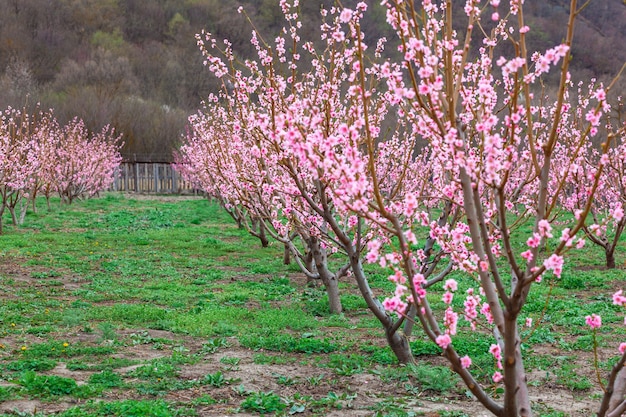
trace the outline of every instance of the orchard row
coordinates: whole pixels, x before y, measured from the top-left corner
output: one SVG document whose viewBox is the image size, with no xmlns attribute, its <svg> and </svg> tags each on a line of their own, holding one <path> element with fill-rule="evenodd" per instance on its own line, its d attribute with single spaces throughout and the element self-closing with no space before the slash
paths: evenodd
<svg viewBox="0 0 626 417">
<path fill-rule="evenodd" d="M 9 209 L 14 225 L 22 222 L 30 203 L 35 207 L 34 201 L 37 196 L 44 196 L 48 200 L 53 195 L 58 195 L 63 202 L 70 203 L 77 198 L 88 197 L 108 188 L 112 184 L 114 171 L 121 161 L 120 148 L 120 137 L 107 127 L 95 134 L 88 131 L 81 120 L 75 119 L 64 125 L 59 124 L 51 111 L 41 111 L 31 114 L 9 107 L 3 113 L 0 122 L 0 219 L 5 210 Z M 3 228 L 0 220 L 0 234 Z"/>
<path fill-rule="evenodd" d="M 396 31 L 397 41 L 368 38 L 360 24 L 368 4 L 322 10 L 321 38 L 325 47 L 321 50 L 299 36 L 298 0 L 280 2 L 287 23 L 281 35 L 272 42 L 251 35 L 259 58 L 239 63 L 230 43 L 204 33 L 197 36 L 208 69 L 224 83 L 220 94 L 210 96 L 201 111 L 190 119 L 191 129 L 177 157 L 179 171 L 223 204 L 241 225 L 266 242 L 269 236 L 283 244 L 307 276 L 325 283 L 332 313 L 342 312 L 337 281 L 347 275 L 355 280 L 369 308 L 382 324 L 388 343 L 401 363 L 414 361 L 407 338 L 415 324 L 436 344 L 475 397 L 496 416 L 532 416 L 520 334 L 526 300 L 543 280 L 559 280 L 568 252 L 582 249 L 588 240 L 605 248 L 607 266 L 615 266 L 615 249 L 626 220 L 623 205 L 626 200 L 624 127 L 619 100 L 610 101 L 611 87 L 591 80 L 575 85 L 568 72 L 574 25 L 579 5 L 573 0 L 563 44 L 533 53 L 526 50 L 526 38 L 531 30 L 524 22 L 522 1 L 467 1 L 464 8 L 467 20 L 461 32 L 452 18 L 453 1 L 385 1 L 388 24 Z M 490 382 L 476 378 L 470 357 L 457 354 L 454 341 L 457 332 L 489 330 L 493 336 L 494 368 Z M 626 357 L 620 346 L 621 357 L 608 378 L 598 416 L 619 415 L 626 407 L 623 367 Z M 366 263 L 376 263 L 387 270 L 396 290 L 381 303 L 369 286 Z M 551 96 L 541 88 L 542 76 L 551 70 L 560 72 L 560 88 Z M 443 285 L 445 309 L 433 308 L 428 288 Z M 587 322 L 594 331 L 602 320 L 588 316 Z M 613 299 L 617 310 L 625 304 L 619 292 Z M 501 398 L 489 388 L 495 383 L 504 389 Z M 344 263 L 331 269 L 330 255 Z M 458 277 L 463 277 L 466 293 L 459 292 Z M 387 54 L 386 48 L 397 48 L 400 54 Z"/>
</svg>

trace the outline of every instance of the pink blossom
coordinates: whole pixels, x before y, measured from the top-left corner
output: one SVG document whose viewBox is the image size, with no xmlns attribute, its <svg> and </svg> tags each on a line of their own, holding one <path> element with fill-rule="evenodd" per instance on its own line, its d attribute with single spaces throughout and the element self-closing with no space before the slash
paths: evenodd
<svg viewBox="0 0 626 417">
<path fill-rule="evenodd" d="M 457 314 L 453 311 L 451 307 L 448 307 L 446 310 L 444 320 L 444 324 L 447 328 L 446 333 L 447 333 L 453 336 L 457 333 L 458 314 Z"/>
<path fill-rule="evenodd" d="M 539 246 L 541 238 L 539 234 L 535 233 L 534 233 L 532 237 L 528 239 L 526 243 L 527 245 L 528 246 L 532 248 L 536 248 Z"/>
<path fill-rule="evenodd" d="M 489 349 L 489 352 L 493 355 L 496 360 L 501 360 L 501 349 L 499 345 L 497 344 L 492 344 Z"/>
<path fill-rule="evenodd" d="M 611 216 L 618 222 L 619 222 L 623 219 L 624 215 L 624 211 L 622 206 L 621 205 L 617 205 L 611 212 Z"/>
<path fill-rule="evenodd" d="M 543 264 L 547 270 L 552 270 L 556 277 L 560 277 L 561 275 L 563 265 L 564 261 L 563 257 L 555 254 L 552 254 L 548 259 L 544 260 Z"/>
<path fill-rule="evenodd" d="M 350 9 L 346 8 L 342 10 L 341 14 L 340 12 L 339 20 L 343 23 L 348 23 L 351 19 L 353 15 L 354 12 Z"/>
<path fill-rule="evenodd" d="M 470 367 L 472 363 L 472 361 L 470 357 L 466 355 L 466 356 L 461 357 L 460 360 L 462 368 L 466 369 Z"/>
<path fill-rule="evenodd" d="M 478 315 L 477 308 L 479 302 L 476 297 L 470 294 L 467 297 L 464 303 L 465 308 L 464 310 L 465 320 L 471 321 L 475 319 Z"/>
<path fill-rule="evenodd" d="M 613 304 L 615 305 L 624 306 L 625 303 L 626 305 L 626 297 L 622 295 L 623 291 L 624 290 L 620 290 L 615 293 L 614 293 L 612 297 L 613 299 Z"/>
<path fill-rule="evenodd" d="M 394 312 L 396 311 L 401 302 L 397 297 L 393 297 L 391 298 L 387 298 L 382 302 L 383 306 L 387 311 Z"/>
<path fill-rule="evenodd" d="M 597 328 L 601 327 L 602 322 L 601 321 L 601 316 L 594 314 L 585 317 L 586 324 L 593 329 L 597 329 Z"/>
<path fill-rule="evenodd" d="M 491 324 L 493 323 L 493 317 L 491 311 L 491 309 L 488 303 L 483 303 L 482 307 L 480 311 L 485 317 L 488 323 Z"/>
<path fill-rule="evenodd" d="M 626 352 L 626 343 L 621 343 L 618 348 L 620 353 L 623 354 Z"/>
<path fill-rule="evenodd" d="M 436 337 L 436 344 L 444 350 L 448 348 L 448 347 L 452 342 L 451 338 L 449 334 L 444 334 Z"/>
<path fill-rule="evenodd" d="M 526 260 L 528 262 L 532 261 L 533 257 L 533 254 L 531 250 L 527 250 L 527 251 L 521 253 L 522 258 Z"/>
<path fill-rule="evenodd" d="M 606 100 L 606 93 L 604 89 L 600 88 L 601 89 L 596 90 L 594 94 L 594 99 L 595 97 L 598 101 L 602 101 Z"/>
<path fill-rule="evenodd" d="M 447 279 L 444 285 L 444 289 L 447 290 L 454 292 L 455 291 L 458 289 L 458 285 L 456 280 L 452 279 Z"/>
<path fill-rule="evenodd" d="M 424 275 L 417 273 L 413 278 L 413 284 L 416 288 L 419 287 L 420 287 L 426 282 L 425 279 Z"/>
<path fill-rule="evenodd" d="M 397 269 L 394 274 L 389 276 L 388 279 L 390 281 L 399 284 L 403 284 L 406 282 L 406 278 L 403 273 L 400 269 Z"/>
<path fill-rule="evenodd" d="M 497 371 L 493 374 L 492 379 L 495 383 L 496 383 L 500 382 L 503 378 L 503 375 L 498 371 Z"/>
<path fill-rule="evenodd" d="M 543 219 L 538 222 L 538 231 L 540 236 L 542 237 L 546 237 L 550 238 L 554 236 L 551 233 L 552 228 L 550 224 L 547 220 Z"/>
</svg>

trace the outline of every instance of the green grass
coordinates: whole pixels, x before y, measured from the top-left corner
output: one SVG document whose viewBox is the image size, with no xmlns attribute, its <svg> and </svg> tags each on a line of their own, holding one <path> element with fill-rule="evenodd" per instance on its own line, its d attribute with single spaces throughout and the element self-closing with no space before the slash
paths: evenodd
<svg viewBox="0 0 626 417">
<path fill-rule="evenodd" d="M 330 315 L 324 289 L 306 287 L 293 265 L 283 265 L 280 244 L 265 248 L 237 226 L 220 207 L 203 199 L 159 201 L 110 195 L 61 207 L 56 200 L 50 213 L 40 200 L 38 213 L 29 213 L 22 228 L 7 227 L 0 239 L 0 293 L 0 401 L 34 399 L 44 404 L 61 400 L 81 404 L 55 414 L 59 416 L 202 416 L 215 407 L 220 415 L 241 412 L 265 415 L 322 415 L 351 406 L 359 399 L 353 384 L 361 378 L 378 378 L 387 388 L 368 409 L 373 415 L 420 415 L 414 398 L 444 401 L 449 397 L 462 398 L 465 394 L 458 378 L 442 365 L 441 352 L 417 327 L 409 341 L 419 364 L 399 367 L 377 320 L 371 315 L 353 283 L 345 278 L 340 285 L 344 314 Z M 540 389 L 546 383 L 579 396 L 592 396 L 596 385 L 593 373 L 580 376 L 581 357 L 592 359 L 593 338 L 584 324 L 585 314 L 602 314 L 604 326 L 597 334 L 598 345 L 615 353 L 615 338 L 624 339 L 623 312 L 611 304 L 610 295 L 623 284 L 623 272 L 597 269 L 602 260 L 596 248 L 588 247 L 567 264 L 560 281 L 548 278 L 534 288 L 522 315 L 542 324 L 537 328 L 521 330 L 527 370 L 543 375 L 530 384 Z M 461 355 L 471 355 L 477 380 L 490 389 L 495 360 L 487 351 L 495 339 L 488 331 L 469 332 L 462 318 L 453 345 Z M 367 264 L 373 290 L 382 298 L 394 291 L 386 271 Z M 259 388 L 240 378 L 239 372 L 250 364 L 267 369 L 267 387 Z M 455 271 L 460 288 L 452 306 L 460 313 L 463 309 L 463 293 L 473 282 Z M 442 290 L 434 288 L 428 295 L 434 309 L 443 309 Z M 609 369 L 615 357 L 600 357 L 602 371 Z M 452 406 L 446 415 L 465 415 Z M 308 376 L 299 375 L 300 366 L 309 367 Z M 114 391 L 118 402 L 106 396 Z"/>
</svg>

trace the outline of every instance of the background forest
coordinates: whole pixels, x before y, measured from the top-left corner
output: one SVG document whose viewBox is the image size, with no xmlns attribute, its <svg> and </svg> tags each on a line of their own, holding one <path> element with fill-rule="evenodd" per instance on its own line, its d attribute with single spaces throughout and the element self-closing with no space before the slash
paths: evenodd
<svg viewBox="0 0 626 417">
<path fill-rule="evenodd" d="M 196 111 L 204 97 L 219 87 L 202 64 L 203 59 L 193 35 L 205 29 L 220 38 L 230 39 L 237 54 L 245 58 L 254 52 L 249 40 L 251 28 L 243 15 L 237 13 L 238 6 L 242 4 L 261 35 L 272 40 L 284 23 L 276 0 L 0 0 L 0 107 L 33 107 L 40 103 L 43 108 L 52 108 L 61 124 L 76 116 L 83 119 L 90 130 L 97 131 L 109 123 L 124 136 L 125 144 L 122 153 L 125 160 L 168 162 L 185 128 L 187 116 Z M 626 4 L 621 0 L 593 0 L 578 22 L 573 52 L 573 78 L 609 80 L 626 61 Z M 526 22 L 530 27 L 529 50 L 544 50 L 562 41 L 569 3 L 565 0 L 527 0 L 525 6 Z M 319 4 L 332 5 L 332 0 L 302 0 L 303 22 L 312 22 L 300 32 L 304 38 L 319 39 Z M 364 23 L 366 34 L 373 39 L 383 36 L 393 39 L 385 21 L 384 11 L 377 0 L 369 3 L 371 8 Z M 622 78 L 616 91 L 626 92 L 626 83 Z M 458 13 L 462 14 L 461 0 L 456 0 Z M 547 78 L 547 89 L 553 80 Z"/>
</svg>

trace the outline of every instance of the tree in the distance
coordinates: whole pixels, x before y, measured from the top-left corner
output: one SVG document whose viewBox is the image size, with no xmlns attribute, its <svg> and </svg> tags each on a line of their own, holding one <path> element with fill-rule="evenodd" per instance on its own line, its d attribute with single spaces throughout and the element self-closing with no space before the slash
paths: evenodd
<svg viewBox="0 0 626 417">
<path fill-rule="evenodd" d="M 121 162 L 121 156 L 119 152 L 121 137 L 116 135 L 114 131 L 107 126 L 100 132 L 94 134 L 88 131 L 81 120 L 75 118 L 55 132 L 57 136 L 56 161 L 53 175 L 49 179 L 63 201 L 71 204 L 78 197 L 90 197 L 108 188 L 113 182 L 114 172 Z"/>
<path fill-rule="evenodd" d="M 20 111 L 9 107 L 3 113 L 0 122 L 0 218 L 5 209 L 9 210 L 14 225 L 23 222 L 29 205 L 35 206 L 35 199 L 41 192 L 48 201 L 52 193 L 57 193 L 63 201 L 70 203 L 77 198 L 90 197 L 110 187 L 113 181 L 114 172 L 121 162 L 121 156 L 119 152 L 121 137 L 106 126 L 101 132 L 93 134 L 86 129 L 83 122 L 76 119 L 65 125 L 60 125 L 51 111 L 38 110 L 32 114 L 25 110 Z M 15 210 L 20 203 L 21 209 L 19 220 Z M 3 225 L 0 221 L 0 234 Z"/>
<path fill-rule="evenodd" d="M 0 197 L 1 201 L 0 210 L 0 234 L 3 230 L 1 219 L 5 209 L 9 210 L 14 226 L 18 221 L 15 209 L 25 196 L 37 183 L 37 173 L 40 167 L 40 162 L 38 158 L 38 151 L 39 147 L 35 139 L 46 119 L 42 113 L 31 115 L 27 112 L 8 107 L 3 113 L 0 122 Z"/>
<path fill-rule="evenodd" d="M 598 246 L 604 251 L 605 259 L 605 266 L 610 269 L 616 268 L 616 259 L 615 254 L 621 236 L 626 226 L 625 206 L 626 202 L 626 145 L 623 135 L 615 135 L 609 145 L 609 149 L 603 154 L 590 143 L 583 144 L 580 151 L 580 156 L 576 162 L 572 164 L 567 161 L 562 161 L 565 165 L 561 169 L 571 171 L 567 183 L 563 185 L 564 189 L 561 205 L 576 217 L 582 213 L 588 198 L 591 184 L 590 179 L 595 176 L 598 166 L 602 165 L 603 169 L 600 178 L 600 182 L 590 208 L 588 221 L 583 225 L 582 230 L 589 241 Z M 605 124 L 623 125 L 619 103 L 617 115 L 609 114 Z M 586 94 L 581 94 L 581 100 L 587 100 L 594 95 L 593 83 Z M 596 94 L 605 94 L 601 86 Z M 604 164 L 599 160 L 604 157 Z"/>
</svg>

